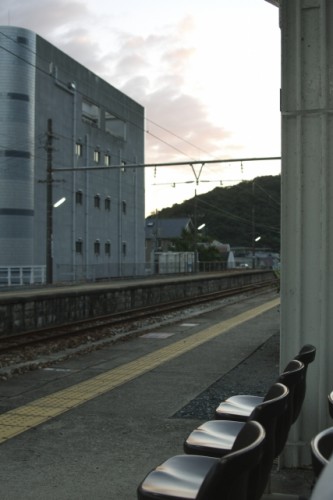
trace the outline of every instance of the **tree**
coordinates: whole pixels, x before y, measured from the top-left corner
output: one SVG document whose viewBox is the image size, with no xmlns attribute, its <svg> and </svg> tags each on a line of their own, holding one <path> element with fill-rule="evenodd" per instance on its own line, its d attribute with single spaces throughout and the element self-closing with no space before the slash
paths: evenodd
<svg viewBox="0 0 333 500">
<path fill-rule="evenodd" d="M 233 247 L 251 247 L 253 234 L 253 222 L 255 223 L 256 233 L 261 236 L 260 244 L 255 246 L 268 248 L 279 253 L 280 245 L 280 175 L 258 177 L 250 181 L 244 181 L 232 186 L 216 188 L 209 192 L 187 200 L 180 204 L 176 204 L 160 211 L 160 217 L 194 217 L 196 200 L 197 225 L 205 222 L 206 230 L 210 238 L 224 243 L 228 243 Z M 253 221 L 253 212 L 256 219 Z"/>
</svg>

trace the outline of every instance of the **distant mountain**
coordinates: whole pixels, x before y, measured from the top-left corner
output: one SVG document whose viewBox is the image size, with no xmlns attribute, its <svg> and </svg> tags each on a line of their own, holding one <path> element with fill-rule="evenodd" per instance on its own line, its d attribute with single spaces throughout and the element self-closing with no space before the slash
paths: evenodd
<svg viewBox="0 0 333 500">
<path fill-rule="evenodd" d="M 224 243 L 228 243 L 233 247 L 252 247 L 253 237 L 261 236 L 260 240 L 256 244 L 256 248 L 269 248 L 273 251 L 280 251 L 280 205 L 281 177 L 279 175 L 258 177 L 250 181 L 245 181 L 229 187 L 218 187 L 207 193 L 200 195 L 168 208 L 162 209 L 159 213 L 159 217 L 191 217 L 198 227 L 204 222 L 205 226 L 204 231 L 207 236 Z"/>
</svg>

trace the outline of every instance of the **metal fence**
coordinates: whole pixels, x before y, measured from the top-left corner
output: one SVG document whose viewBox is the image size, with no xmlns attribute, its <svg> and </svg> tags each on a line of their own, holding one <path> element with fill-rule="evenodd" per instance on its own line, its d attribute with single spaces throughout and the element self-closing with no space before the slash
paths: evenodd
<svg viewBox="0 0 333 500">
<path fill-rule="evenodd" d="M 16 286 L 38 284 L 44 284 L 46 280 L 46 266 L 2 266 L 0 269 L 0 286 Z"/>
<path fill-rule="evenodd" d="M 69 265 L 57 265 L 53 273 L 53 284 L 66 283 L 75 283 L 94 282 L 118 279 L 134 278 L 138 278 L 161 275 L 184 275 L 198 273 L 220 272 L 245 267 L 243 263 L 230 267 L 227 262 L 218 261 L 200 262 L 195 267 L 193 258 L 185 261 L 183 258 L 176 262 L 175 258 L 169 259 L 164 259 L 157 262 L 100 264 L 86 266 L 82 265 L 73 266 Z M 41 285 L 46 284 L 46 266 L 4 266 L 0 268 L 0 287 L 31 285 Z"/>
</svg>

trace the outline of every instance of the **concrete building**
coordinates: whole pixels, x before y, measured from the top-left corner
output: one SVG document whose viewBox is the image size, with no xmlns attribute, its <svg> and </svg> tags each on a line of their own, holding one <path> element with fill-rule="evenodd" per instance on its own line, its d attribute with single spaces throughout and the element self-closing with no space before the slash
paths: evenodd
<svg viewBox="0 0 333 500">
<path fill-rule="evenodd" d="M 115 276 L 142 274 L 144 270 L 145 252 L 144 184 L 144 169 L 125 166 L 144 163 L 144 108 L 30 30 L 9 26 L 0 27 L 0 284 L 7 284 L 104 278 Z M 63 197 L 65 202 L 56 208 L 52 205 Z"/>
</svg>

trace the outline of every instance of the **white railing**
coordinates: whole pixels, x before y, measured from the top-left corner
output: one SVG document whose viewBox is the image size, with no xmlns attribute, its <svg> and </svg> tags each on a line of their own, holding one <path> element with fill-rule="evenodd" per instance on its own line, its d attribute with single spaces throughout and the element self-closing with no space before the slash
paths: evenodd
<svg viewBox="0 0 333 500">
<path fill-rule="evenodd" d="M 15 286 L 37 284 L 44 284 L 46 281 L 46 266 L 0 266 L 0 286 Z"/>
</svg>

